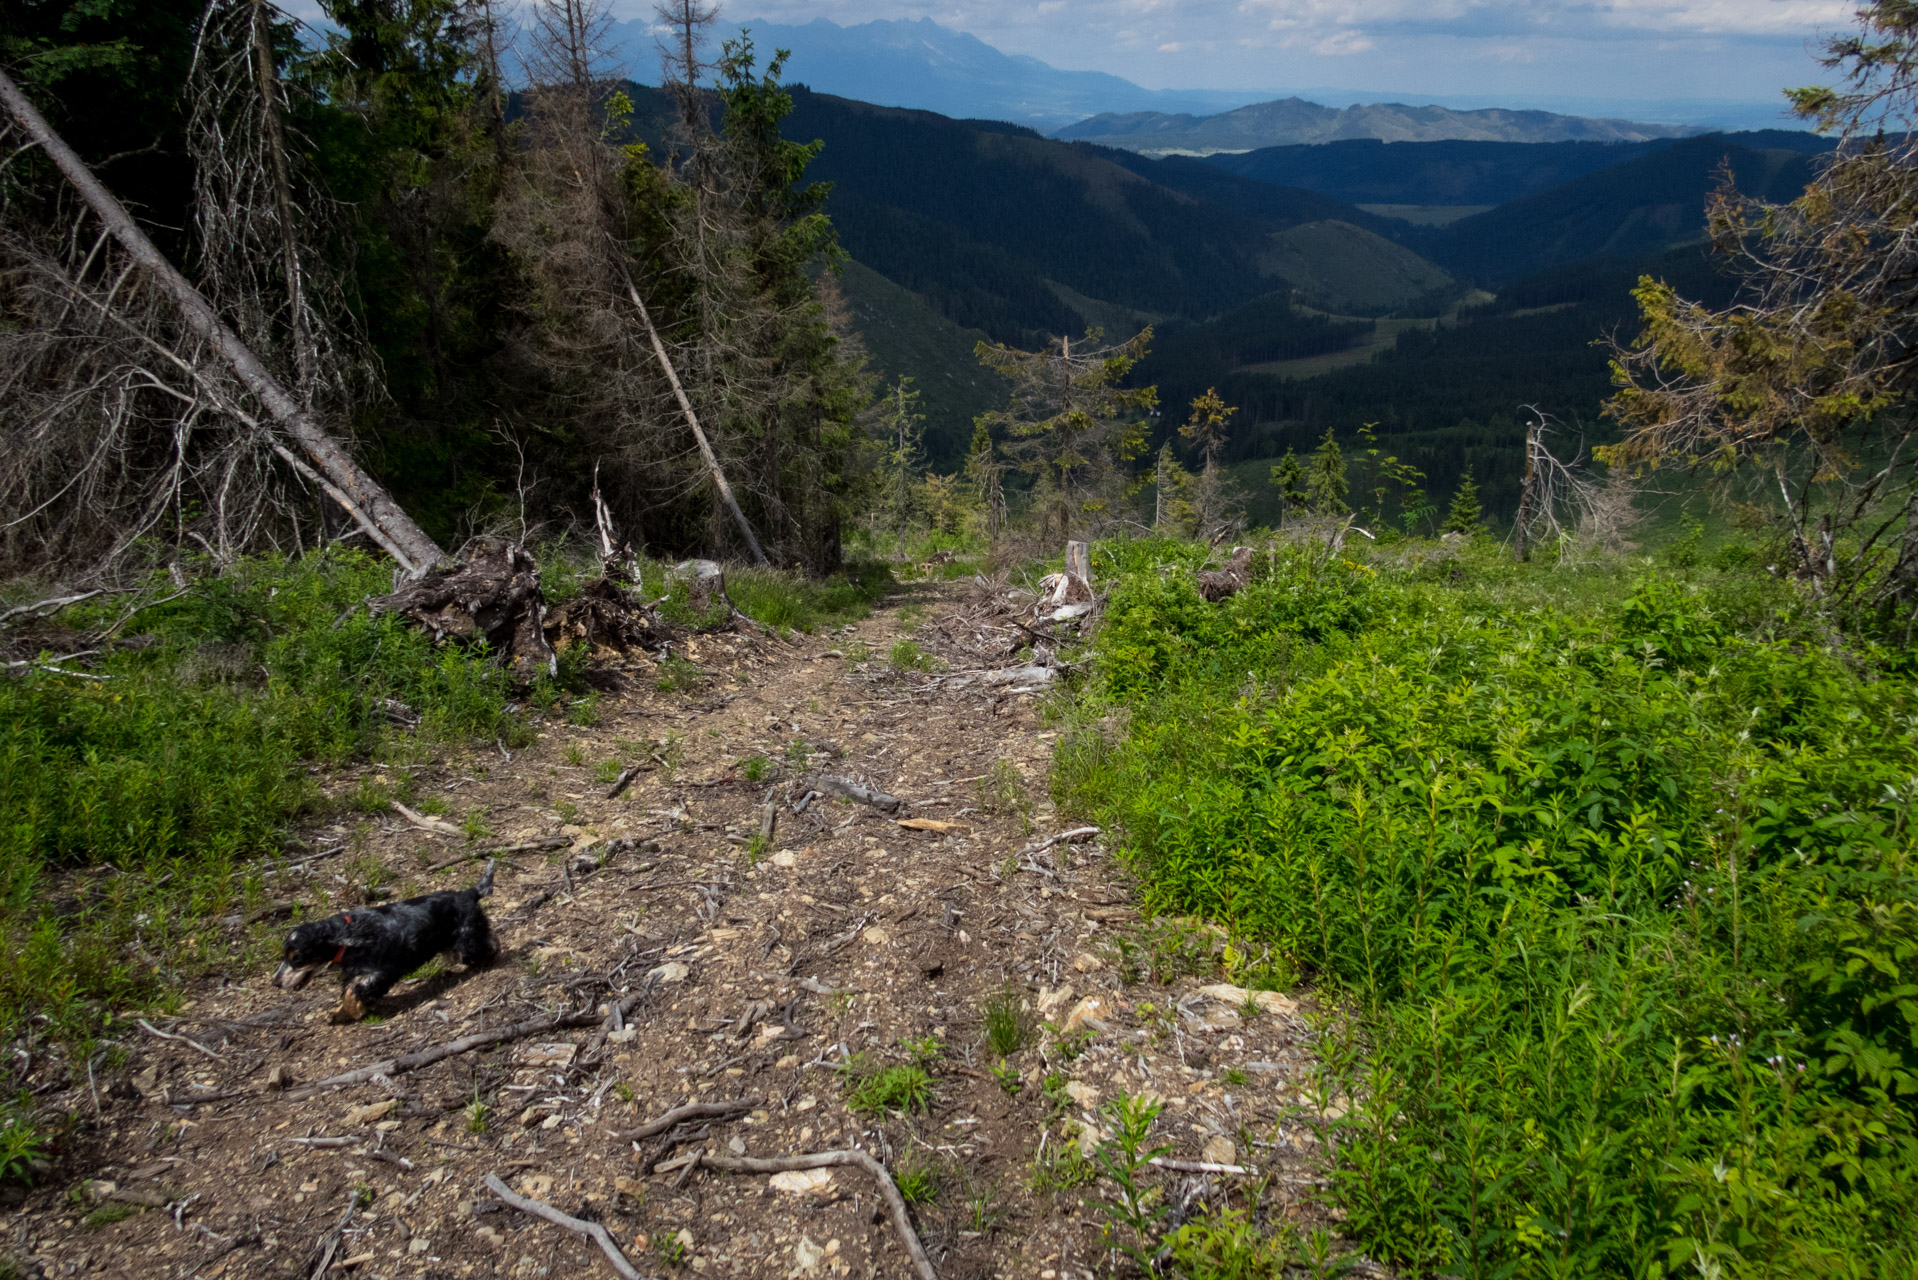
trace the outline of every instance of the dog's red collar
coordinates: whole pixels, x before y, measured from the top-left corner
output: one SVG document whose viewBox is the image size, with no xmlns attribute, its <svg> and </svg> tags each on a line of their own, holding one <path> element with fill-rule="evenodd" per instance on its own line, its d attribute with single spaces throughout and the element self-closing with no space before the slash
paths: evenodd
<svg viewBox="0 0 1918 1280">
<path fill-rule="evenodd" d="M 342 962 L 348 948 L 344 943 L 338 947 L 335 955 L 329 963 L 334 964 L 338 964 Z M 351 923 L 351 917 L 350 913 L 342 913 L 342 919 L 349 924 Z"/>
</svg>

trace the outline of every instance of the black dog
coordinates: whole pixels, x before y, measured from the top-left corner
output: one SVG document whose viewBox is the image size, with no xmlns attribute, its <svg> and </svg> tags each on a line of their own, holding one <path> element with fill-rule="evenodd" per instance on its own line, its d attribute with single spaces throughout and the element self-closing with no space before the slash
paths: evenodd
<svg viewBox="0 0 1918 1280">
<path fill-rule="evenodd" d="M 500 950 L 480 901 L 492 892 L 495 862 L 489 861 L 476 886 L 465 890 L 437 892 L 386 905 L 362 908 L 299 926 L 287 939 L 275 981 L 283 989 L 296 990 L 326 965 L 339 965 L 343 972 L 342 1001 L 332 1020 L 343 1023 L 366 1017 L 368 1002 L 383 996 L 395 983 L 439 953 L 473 968 L 496 960 Z"/>
</svg>

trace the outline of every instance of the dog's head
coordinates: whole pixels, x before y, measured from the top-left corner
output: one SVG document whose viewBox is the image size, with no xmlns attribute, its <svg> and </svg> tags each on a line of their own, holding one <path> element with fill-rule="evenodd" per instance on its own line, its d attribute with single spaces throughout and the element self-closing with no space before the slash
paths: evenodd
<svg viewBox="0 0 1918 1280">
<path fill-rule="evenodd" d="M 334 919 L 302 924 L 288 936 L 283 947 L 282 961 L 273 981 L 283 989 L 296 990 L 305 984 L 314 973 L 341 958 L 345 949 L 338 938 Z"/>
</svg>

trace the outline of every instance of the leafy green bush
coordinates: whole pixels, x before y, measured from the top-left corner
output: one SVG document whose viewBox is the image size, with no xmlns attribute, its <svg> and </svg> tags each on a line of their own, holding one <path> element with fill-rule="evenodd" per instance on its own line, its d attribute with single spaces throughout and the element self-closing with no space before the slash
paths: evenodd
<svg viewBox="0 0 1918 1280">
<path fill-rule="evenodd" d="M 372 618 L 358 604 L 390 586 L 389 571 L 369 556 L 339 550 L 300 561 L 250 560 L 137 617 L 151 644 L 102 656 L 95 681 L 34 670 L 0 680 L 0 1019 L 2 1031 L 29 1009 L 86 1022 L 104 1001 L 147 999 L 164 983 L 152 956 L 179 970 L 211 957 L 194 934 L 199 918 L 225 909 L 246 887 L 234 872 L 241 859 L 277 852 L 288 821 L 320 803 L 305 762 L 337 763 L 424 741 L 518 733 L 505 714 L 508 677 L 478 654 L 440 648 L 393 617 Z M 63 619 L 78 628 L 110 621 L 114 614 L 80 607 Z M 55 872 L 66 873 L 73 897 L 55 908 L 48 902 Z M 375 784 L 348 802 L 361 809 L 393 798 Z M 397 706 L 420 718 L 417 732 L 394 727 Z"/>
<path fill-rule="evenodd" d="M 1839 649 L 1763 582 L 1696 588 L 1653 574 L 1606 600 L 1607 580 L 1541 602 L 1563 580 L 1486 565 L 1458 585 L 1282 559 L 1267 577 L 1219 606 L 1199 601 L 1186 574 L 1143 564 L 1116 585 L 1099 647 L 1097 690 L 1062 741 L 1054 777 L 1062 801 L 1123 833 L 1150 911 L 1224 920 L 1345 995 L 1353 1014 L 1323 1040 L 1326 1096 L 1355 1100 L 1336 1128 L 1335 1195 L 1364 1247 L 1411 1270 L 1487 1276 L 1907 1274 L 1918 1255 L 1908 1190 L 1918 1179 L 1918 883 L 1909 810 L 1918 781 L 1918 709 L 1911 680 Z M 1100 723 L 1116 703 L 1129 713 L 1117 739 Z"/>
</svg>

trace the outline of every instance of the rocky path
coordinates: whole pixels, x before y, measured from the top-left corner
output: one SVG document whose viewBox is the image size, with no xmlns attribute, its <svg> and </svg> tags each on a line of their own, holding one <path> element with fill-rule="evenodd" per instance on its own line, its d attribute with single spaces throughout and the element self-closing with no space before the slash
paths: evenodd
<svg viewBox="0 0 1918 1280">
<path fill-rule="evenodd" d="M 1126 879 L 1095 837 L 1042 845 L 1067 830 L 1046 794 L 1053 742 L 1032 695 L 997 692 L 889 663 L 893 644 L 911 633 L 933 653 L 969 626 L 959 588 L 907 591 L 861 625 L 788 645 L 760 636 L 695 639 L 670 691 L 643 666 L 596 706 L 597 723 L 552 726 L 525 752 L 496 746 L 423 765 L 406 788 L 422 821 L 351 814 L 312 833 L 320 859 L 268 883 L 308 914 L 470 882 L 480 863 L 452 861 L 476 847 L 509 844 L 489 906 L 506 951 L 494 968 L 426 973 L 396 988 L 368 1023 L 332 1026 L 333 979 L 287 994 L 267 980 L 285 921 L 231 922 L 232 964 L 172 1017 L 120 1024 L 123 1057 L 47 1096 L 81 1118 L 57 1174 L 8 1216 L 9 1246 L 28 1273 L 141 1277 L 532 1277 L 614 1275 L 593 1242 L 501 1205 L 484 1178 L 604 1227 L 643 1276 L 909 1276 L 914 1272 L 868 1173 L 846 1167 L 777 1176 L 719 1172 L 691 1159 L 863 1149 L 894 1171 L 938 1276 L 1071 1278 L 1113 1273 L 1097 1206 L 1106 1192 L 1072 1153 L 1111 1123 L 1099 1109 L 1121 1093 L 1165 1100 L 1154 1138 L 1186 1167 L 1151 1170 L 1178 1213 L 1223 1197 L 1304 1215 L 1314 1133 L 1299 1120 L 1309 1064 L 1304 1027 L 1290 999 L 1220 990 L 1217 936 L 1198 925 L 1139 920 Z M 315 1092 L 325 1078 L 485 1032 L 573 1012 L 577 1023 Z M 818 774 L 847 778 L 905 801 L 897 813 L 810 791 Z M 400 771 L 370 769 L 328 780 L 329 792 L 378 797 Z M 647 1121 L 690 1101 L 738 1107 L 637 1137 Z M 988 1023 L 1026 1044 L 1001 1059 Z M 641 769 L 615 800 L 608 780 L 633 765 Z M 758 838 L 768 805 L 778 814 L 771 841 Z"/>
</svg>

